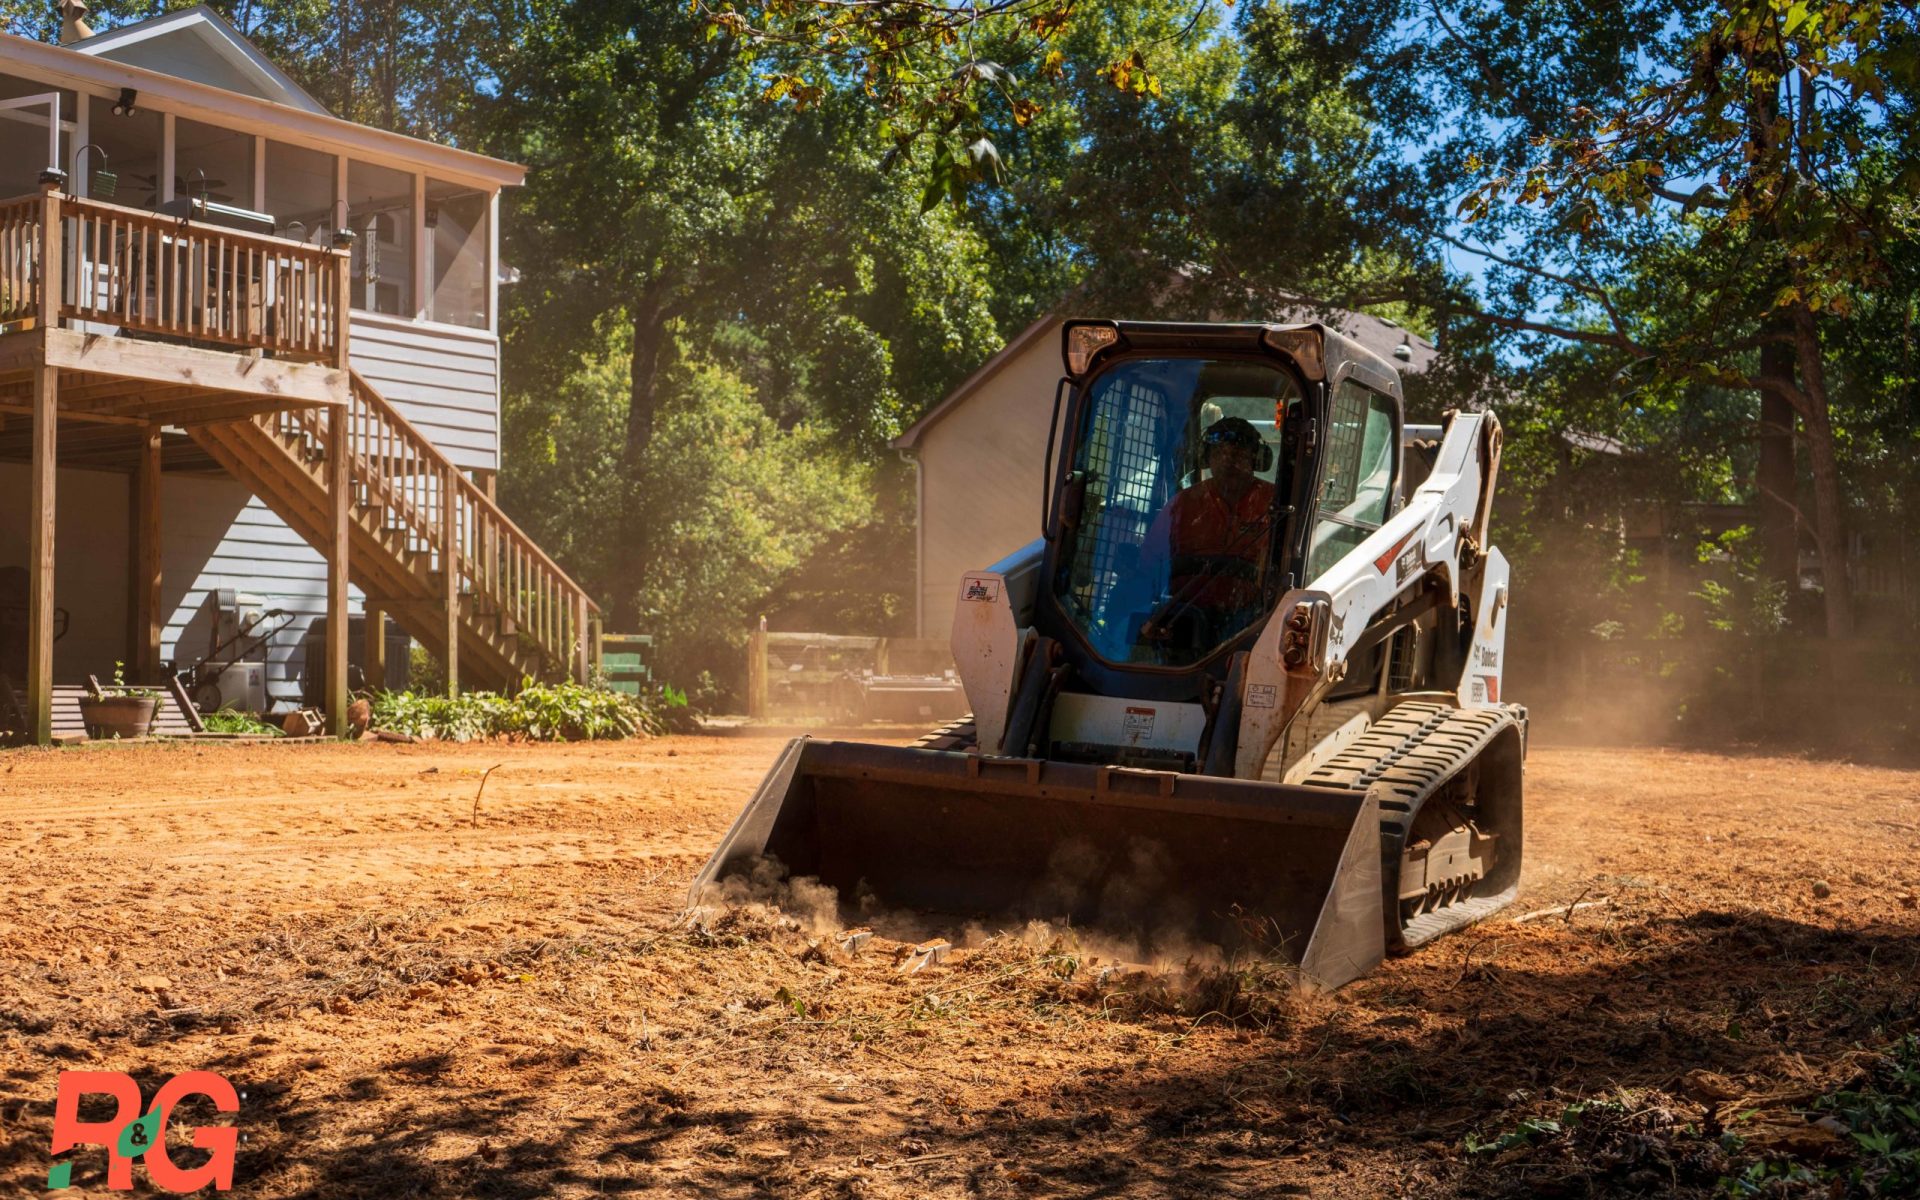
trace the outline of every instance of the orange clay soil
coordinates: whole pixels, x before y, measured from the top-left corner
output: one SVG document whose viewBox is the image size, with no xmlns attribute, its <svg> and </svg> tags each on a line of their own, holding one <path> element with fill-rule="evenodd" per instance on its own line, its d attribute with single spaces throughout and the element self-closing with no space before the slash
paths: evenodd
<svg viewBox="0 0 1920 1200">
<path fill-rule="evenodd" d="M 235 1195 L 280 1197 L 535 1196 L 1147 1196 L 1705 1194 L 1730 1161 L 1697 1131 L 1737 1122 L 1749 1146 L 1819 1155 L 1821 1134 L 1795 1111 L 1849 1074 L 1861 1051 L 1914 1026 L 1920 774 L 1777 758 L 1536 746 L 1530 759 L 1524 892 L 1503 916 L 1400 959 L 1329 999 L 1294 995 L 1273 972 L 1101 978 L 1080 947 L 1008 935 L 956 949 L 943 965 L 907 975 L 880 936 L 850 956 L 780 913 L 743 909 L 681 922 L 684 889 L 781 744 L 766 737 L 680 737 L 584 746 L 172 745 L 0 753 L 0 1196 L 43 1194 L 57 1072 L 130 1071 L 149 1095 L 171 1073 L 212 1068 L 245 1091 Z M 1604 1102 L 1618 1127 L 1546 1152 L 1469 1153 L 1468 1147 L 1577 1101 Z M 105 1194 L 101 1151 L 77 1157 L 71 1194 Z"/>
</svg>

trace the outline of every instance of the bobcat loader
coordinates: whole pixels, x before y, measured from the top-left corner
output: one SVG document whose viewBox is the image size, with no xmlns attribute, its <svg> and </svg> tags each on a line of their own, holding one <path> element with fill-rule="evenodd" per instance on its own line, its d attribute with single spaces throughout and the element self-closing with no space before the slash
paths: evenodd
<svg viewBox="0 0 1920 1200">
<path fill-rule="evenodd" d="M 1443 427 L 1405 427 L 1399 378 L 1387 363 L 1326 325 L 1144 323 L 1076 320 L 1063 327 L 1065 374 L 1054 394 L 1041 539 L 960 580 L 951 644 L 973 717 L 906 748 L 802 738 L 791 741 L 695 882 L 690 904 L 731 876 L 778 868 L 837 888 L 841 901 L 1003 926 L 1045 919 L 1131 938 L 1144 952 L 1197 945 L 1286 956 L 1312 985 L 1335 989 L 1400 951 L 1487 916 L 1512 900 L 1521 868 L 1525 711 L 1501 696 L 1509 568 L 1487 537 L 1502 435 L 1492 412 L 1453 412 Z"/>
</svg>

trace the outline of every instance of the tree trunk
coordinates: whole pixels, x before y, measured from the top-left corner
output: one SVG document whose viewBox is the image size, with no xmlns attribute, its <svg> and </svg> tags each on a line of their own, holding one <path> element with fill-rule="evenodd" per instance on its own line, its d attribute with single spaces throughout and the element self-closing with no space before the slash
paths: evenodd
<svg viewBox="0 0 1920 1200">
<path fill-rule="evenodd" d="M 1757 475 L 1759 527 L 1765 577 L 1785 584 L 1789 597 L 1798 588 L 1798 516 L 1796 507 L 1795 410 L 1786 396 L 1764 388 L 1761 392 Z M 1794 382 L 1795 347 L 1770 341 L 1760 351 L 1760 377 Z"/>
<path fill-rule="evenodd" d="M 1815 531 L 1822 570 L 1827 636 L 1835 641 L 1852 635 L 1853 613 L 1842 493 L 1824 378 L 1823 353 L 1814 314 L 1803 304 L 1794 305 L 1795 348 L 1806 405 L 1803 415 L 1813 485 Z"/>
<path fill-rule="evenodd" d="M 354 51 L 351 33 L 351 6 L 348 0 L 335 0 L 338 19 L 338 85 L 340 89 L 340 116 L 348 120 L 354 120 Z"/>
<path fill-rule="evenodd" d="M 614 572 L 615 584 L 611 615 L 616 630 L 637 631 L 641 623 L 640 594 L 646 579 L 651 557 L 649 509 L 645 472 L 658 409 L 660 377 L 668 349 L 668 312 L 657 296 L 645 293 L 632 309 L 632 347 L 629 382 L 629 404 L 622 458 L 624 493 L 621 498 L 621 558 Z"/>
</svg>

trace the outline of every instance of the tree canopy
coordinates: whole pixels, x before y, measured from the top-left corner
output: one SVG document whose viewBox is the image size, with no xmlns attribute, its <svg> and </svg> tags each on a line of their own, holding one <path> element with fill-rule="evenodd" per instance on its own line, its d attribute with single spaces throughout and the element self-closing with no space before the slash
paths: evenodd
<svg viewBox="0 0 1920 1200">
<path fill-rule="evenodd" d="M 504 502 L 612 610 L 616 626 L 664 632 L 672 675 L 718 670 L 759 613 L 819 629 L 899 632 L 912 582 L 906 473 L 886 442 L 1025 323 L 1060 304 L 1128 316 L 1276 317 L 1361 307 L 1438 339 L 1445 364 L 1412 388 L 1418 411 L 1495 402 L 1512 435 L 1501 522 L 1521 580 L 1606 579 L 1536 618 L 1569 634 L 1695 618 L 1773 635 L 1915 619 L 1849 596 L 1863 562 L 1893 563 L 1913 596 L 1920 418 L 1915 370 L 1917 21 L 1911 5 L 1841 0 L 1632 0 L 1612 6 L 1427 4 L 1406 0 L 1078 3 L 1067 0 L 852 4 L 385 0 L 370 4 L 217 0 L 215 6 L 338 114 L 526 162 L 529 183 L 506 196 L 502 251 L 522 276 L 505 294 Z M 1726 599 L 1646 602 L 1648 569 L 1622 532 L 1646 505 L 1685 515 L 1716 506 L 1746 521 L 1666 521 L 1670 549 L 1697 538 L 1709 573 L 1739 588 L 1750 620 L 1729 622 Z M 2 0 L 12 30 L 51 40 L 59 20 L 41 0 Z M 99 26 L 153 15 L 185 0 L 101 0 Z"/>
</svg>

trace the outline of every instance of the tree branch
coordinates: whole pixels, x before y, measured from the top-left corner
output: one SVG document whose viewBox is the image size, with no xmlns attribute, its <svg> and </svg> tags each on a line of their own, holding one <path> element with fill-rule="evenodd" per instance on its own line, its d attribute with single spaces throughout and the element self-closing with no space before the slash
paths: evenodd
<svg viewBox="0 0 1920 1200">
<path fill-rule="evenodd" d="M 1614 348 L 1644 359 L 1655 357 L 1654 353 L 1620 332 L 1606 333 L 1554 325 L 1490 313 L 1468 304 L 1460 310 L 1462 316 L 1518 332 L 1542 333 L 1566 340 Z"/>
<path fill-rule="evenodd" d="M 1691 209 L 1697 207 L 1723 209 L 1727 207 L 1727 199 L 1714 195 L 1710 195 L 1705 187 L 1690 193 L 1681 193 L 1656 183 L 1648 182 L 1647 186 L 1650 192 L 1656 196 L 1681 205 L 1683 209 Z"/>
</svg>

